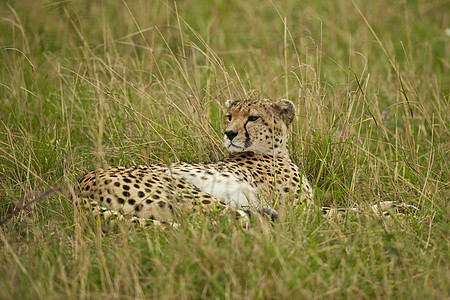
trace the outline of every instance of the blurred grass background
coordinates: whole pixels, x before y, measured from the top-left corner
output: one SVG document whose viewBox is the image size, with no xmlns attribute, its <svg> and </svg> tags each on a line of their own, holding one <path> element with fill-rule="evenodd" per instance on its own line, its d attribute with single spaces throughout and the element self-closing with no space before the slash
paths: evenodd
<svg viewBox="0 0 450 300">
<path fill-rule="evenodd" d="M 449 98 L 449 2 L 440 0 L 418 1 L 230 1 L 20 1 L 0 2 L 0 200 L 0 218 L 12 210 L 23 195 L 38 194 L 51 185 L 73 180 L 89 169 L 107 165 L 128 165 L 178 161 L 214 161 L 227 155 L 222 146 L 224 100 L 250 97 L 289 98 L 298 106 L 291 139 L 291 158 L 302 167 L 315 186 L 318 205 L 366 205 L 388 200 L 410 203 L 421 209 L 419 216 L 382 221 L 372 216 L 348 215 L 341 224 L 308 215 L 291 207 L 281 208 L 284 217 L 269 231 L 257 228 L 245 234 L 225 221 L 215 225 L 185 223 L 182 229 L 166 232 L 122 228 L 116 234 L 102 235 L 74 212 L 68 199 L 57 195 L 32 207 L 0 228 L 0 297 L 5 299 L 50 298 L 321 298 L 449 298 L 449 279 Z"/>
</svg>

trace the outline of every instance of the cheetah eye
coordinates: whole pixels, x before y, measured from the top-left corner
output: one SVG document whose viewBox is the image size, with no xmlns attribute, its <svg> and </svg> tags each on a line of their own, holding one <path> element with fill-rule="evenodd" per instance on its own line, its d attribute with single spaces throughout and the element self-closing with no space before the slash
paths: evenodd
<svg viewBox="0 0 450 300">
<path fill-rule="evenodd" d="M 257 120 L 261 117 L 257 116 L 250 116 L 248 119 L 248 121 L 252 122 Z"/>
<path fill-rule="evenodd" d="M 231 121 L 232 117 L 231 115 L 227 115 L 226 117 L 227 121 Z"/>
</svg>

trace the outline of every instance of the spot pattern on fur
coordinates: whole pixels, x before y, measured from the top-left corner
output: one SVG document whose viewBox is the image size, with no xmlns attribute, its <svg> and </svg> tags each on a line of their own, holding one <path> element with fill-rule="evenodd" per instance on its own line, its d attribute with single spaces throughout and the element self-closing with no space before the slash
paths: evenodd
<svg viewBox="0 0 450 300">
<path fill-rule="evenodd" d="M 290 159 L 287 145 L 289 128 L 295 114 L 295 108 L 292 102 L 284 99 L 274 102 L 268 99 L 248 99 L 239 101 L 227 101 L 227 122 L 224 137 L 224 145 L 231 153 L 222 160 L 210 163 L 194 163 L 180 162 L 167 166 L 159 164 L 145 166 L 111 167 L 94 170 L 87 173 L 79 179 L 79 193 L 75 203 L 89 207 L 93 214 L 130 220 L 140 225 L 155 224 L 173 224 L 181 212 L 205 215 L 212 211 L 233 212 L 235 217 L 243 224 L 247 224 L 254 211 L 270 220 L 276 219 L 277 213 L 273 208 L 280 204 L 293 206 L 303 204 L 308 208 L 314 206 L 313 190 L 306 177 Z M 371 208 L 375 213 L 382 214 L 386 207 L 395 208 L 399 211 L 405 211 L 404 207 L 384 204 Z M 322 207 L 322 211 L 326 216 L 342 211 Z M 344 211 L 356 210 L 352 208 Z"/>
</svg>

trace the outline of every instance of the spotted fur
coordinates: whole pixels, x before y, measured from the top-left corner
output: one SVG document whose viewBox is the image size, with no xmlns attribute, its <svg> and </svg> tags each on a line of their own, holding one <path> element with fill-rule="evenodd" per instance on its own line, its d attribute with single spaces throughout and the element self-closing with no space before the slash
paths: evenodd
<svg viewBox="0 0 450 300">
<path fill-rule="evenodd" d="M 121 219 L 127 219 L 140 224 L 173 224 L 180 214 L 197 214 L 206 215 L 212 211 L 219 211 L 234 215 L 243 223 L 249 222 L 248 216 L 255 212 L 272 220 L 278 216 L 274 209 L 280 202 L 291 206 L 305 204 L 304 208 L 314 206 L 312 187 L 299 168 L 289 159 L 288 144 L 289 127 L 295 115 L 295 107 L 290 100 L 281 100 L 274 102 L 268 99 L 248 99 L 239 101 L 227 101 L 227 123 L 224 135 L 224 144 L 230 153 L 224 160 L 211 163 L 196 163 L 178 162 L 169 166 L 158 164 L 146 166 L 111 167 L 90 171 L 79 179 L 79 191 L 77 203 L 90 208 L 94 214 L 108 217 L 115 216 Z M 338 211 L 322 207 L 323 214 L 331 215 Z M 373 211 L 380 213 L 379 207 L 374 206 Z"/>
</svg>

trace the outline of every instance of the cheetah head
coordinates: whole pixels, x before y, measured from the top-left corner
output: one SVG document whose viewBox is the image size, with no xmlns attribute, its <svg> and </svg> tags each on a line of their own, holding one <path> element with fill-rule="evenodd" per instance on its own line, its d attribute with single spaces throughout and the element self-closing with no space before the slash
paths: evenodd
<svg viewBox="0 0 450 300">
<path fill-rule="evenodd" d="M 283 157 L 288 157 L 288 151 L 287 144 L 289 127 L 295 114 L 295 108 L 292 102 L 284 99 L 274 102 L 268 99 L 249 99 L 237 101 L 228 100 L 226 104 L 228 110 L 227 115 L 227 123 L 224 135 L 224 146 L 231 152 L 240 152 L 251 151 L 260 154 L 264 154 Z"/>
</svg>

